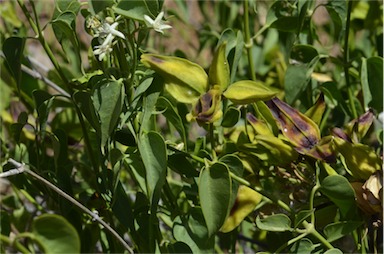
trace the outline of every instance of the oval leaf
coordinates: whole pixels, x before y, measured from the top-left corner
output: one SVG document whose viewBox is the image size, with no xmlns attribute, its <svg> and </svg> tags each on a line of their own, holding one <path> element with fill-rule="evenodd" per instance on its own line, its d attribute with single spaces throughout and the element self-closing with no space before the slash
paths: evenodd
<svg viewBox="0 0 384 254">
<path fill-rule="evenodd" d="M 229 173 L 227 166 L 221 163 L 216 163 L 211 166 L 202 170 L 199 181 L 199 193 L 201 205 L 204 217 L 207 224 L 208 231 L 210 237 L 219 230 L 223 224 L 227 215 L 229 207 L 232 189 L 231 184 Z"/>
<path fill-rule="evenodd" d="M 154 132 L 150 132 L 142 134 L 139 140 L 138 146 L 146 171 L 146 180 L 147 190 L 148 196 L 152 205 L 157 204 L 161 194 L 161 189 L 165 181 L 167 165 L 167 156 L 165 143 L 162 137 L 158 133 Z"/>
<path fill-rule="evenodd" d="M 287 215 L 283 214 L 275 214 L 263 218 L 261 219 L 259 215 L 256 219 L 256 224 L 259 229 L 268 231 L 279 232 L 290 231 L 291 229 L 290 224 L 291 226 L 291 221 L 289 217 Z"/>
<path fill-rule="evenodd" d="M 262 100 L 266 100 L 270 99 L 278 93 L 271 90 L 260 82 L 258 82 L 247 80 L 242 80 L 244 81 L 239 81 L 232 84 L 223 94 L 227 98 L 235 104 L 247 104 L 256 102 Z"/>
<path fill-rule="evenodd" d="M 68 221 L 61 216 L 52 214 L 43 214 L 35 219 L 32 226 L 33 228 L 32 232 L 36 240 L 42 248 L 44 253 L 80 253 L 80 239 L 76 230 Z"/>
</svg>

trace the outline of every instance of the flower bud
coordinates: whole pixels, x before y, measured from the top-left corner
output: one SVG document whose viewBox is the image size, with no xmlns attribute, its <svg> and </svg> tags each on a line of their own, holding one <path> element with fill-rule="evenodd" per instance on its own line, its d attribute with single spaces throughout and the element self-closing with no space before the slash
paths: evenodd
<svg viewBox="0 0 384 254">
<path fill-rule="evenodd" d="M 177 57 L 164 56 L 153 54 L 143 54 L 141 57 L 141 62 L 147 67 L 152 69 L 162 76 L 165 82 L 165 88 L 177 101 L 184 103 L 194 103 L 199 98 L 201 94 L 205 93 L 208 87 L 208 76 L 202 67 L 185 59 Z"/>
<path fill-rule="evenodd" d="M 262 100 L 269 100 L 278 93 L 271 90 L 261 82 L 257 82 L 248 80 L 244 80 L 236 82 L 229 86 L 227 90 L 222 94 L 228 99 L 235 104 L 247 104 L 256 102 Z"/>
</svg>

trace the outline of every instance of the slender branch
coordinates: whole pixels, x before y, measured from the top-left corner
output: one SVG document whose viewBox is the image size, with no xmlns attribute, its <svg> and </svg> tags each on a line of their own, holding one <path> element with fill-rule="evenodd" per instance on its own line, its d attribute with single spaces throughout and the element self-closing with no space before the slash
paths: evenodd
<svg viewBox="0 0 384 254">
<path fill-rule="evenodd" d="M 307 229 L 308 233 L 312 234 L 315 237 L 324 245 L 329 249 L 333 249 L 334 248 L 319 232 L 315 229 L 313 224 L 309 223 L 305 220 L 303 222 L 303 226 Z"/>
<path fill-rule="evenodd" d="M 251 74 L 252 80 L 256 81 L 256 77 L 254 64 L 252 50 L 253 41 L 250 37 L 249 18 L 249 10 L 248 12 L 249 6 L 248 0 L 245 0 L 244 3 L 244 26 L 245 42 L 245 46 L 247 50 L 248 59 L 250 72 Z"/>
<path fill-rule="evenodd" d="M 349 0 L 348 3 L 347 17 L 345 29 L 344 48 L 344 68 L 345 80 L 347 88 L 349 101 L 352 112 L 353 117 L 356 118 L 358 117 L 356 109 L 354 102 L 354 98 L 352 90 L 350 83 L 349 68 L 349 39 L 350 23 L 350 19 L 352 7 L 352 2 L 353 1 Z"/>
<path fill-rule="evenodd" d="M 75 199 L 50 182 L 44 178 L 34 172 L 25 166 L 25 165 L 18 162 L 12 159 L 9 159 L 9 163 L 10 162 L 17 168 L 12 170 L 16 170 L 20 173 L 25 172 L 29 174 L 36 179 L 43 183 L 76 206 L 92 217 L 93 220 L 97 221 L 103 226 L 118 240 L 119 240 L 129 253 L 135 253 L 132 249 L 128 244 L 112 227 L 99 217 L 97 213 L 93 212 L 79 202 Z M 12 171 L 15 172 L 17 171 Z"/>
<path fill-rule="evenodd" d="M 32 253 L 28 250 L 28 249 L 23 246 L 20 242 L 16 241 L 13 240 L 6 236 L 2 234 L 0 234 L 0 242 L 2 242 L 7 244 L 11 246 L 16 248 L 19 251 L 24 254 Z"/>
</svg>

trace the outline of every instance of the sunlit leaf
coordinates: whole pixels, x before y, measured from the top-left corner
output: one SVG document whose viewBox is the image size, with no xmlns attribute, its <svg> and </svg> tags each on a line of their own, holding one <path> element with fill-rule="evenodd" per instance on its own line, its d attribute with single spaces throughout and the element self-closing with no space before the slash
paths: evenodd
<svg viewBox="0 0 384 254">
<path fill-rule="evenodd" d="M 283 214 L 276 214 L 268 216 L 261 218 L 258 215 L 256 219 L 256 224 L 259 229 L 264 230 L 275 232 L 281 232 L 288 231 L 292 230 L 291 225 L 291 221 L 287 215 Z"/>
</svg>

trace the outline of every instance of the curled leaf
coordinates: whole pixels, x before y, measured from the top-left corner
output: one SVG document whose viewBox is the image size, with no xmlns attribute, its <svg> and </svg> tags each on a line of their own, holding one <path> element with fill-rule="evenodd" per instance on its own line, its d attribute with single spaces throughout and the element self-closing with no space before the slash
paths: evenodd
<svg viewBox="0 0 384 254">
<path fill-rule="evenodd" d="M 352 120 L 347 126 L 346 131 L 349 136 L 354 142 L 358 143 L 366 134 L 370 128 L 373 122 L 374 116 L 372 110 L 368 110 L 368 111 L 356 119 Z"/>
<path fill-rule="evenodd" d="M 209 83 L 212 85 L 217 84 L 220 88 L 220 92 L 223 92 L 228 87 L 230 80 L 230 76 L 229 65 L 225 55 L 226 47 L 226 42 L 224 42 L 224 43 L 220 45 L 214 56 L 212 63 L 209 70 Z"/>
<path fill-rule="evenodd" d="M 212 123 L 221 118 L 223 114 L 221 108 L 221 96 L 219 88 L 216 86 L 211 89 L 206 93 L 202 95 L 194 106 L 191 113 L 187 115 L 188 120 L 196 119 L 196 120 L 200 125 L 206 123 Z"/>
<path fill-rule="evenodd" d="M 169 56 L 164 56 L 153 54 L 143 54 L 141 57 L 141 62 L 147 67 L 152 69 L 162 76 L 165 82 L 165 88 L 177 101 L 184 103 L 192 103 L 196 101 L 202 93 L 203 94 L 208 89 L 208 76 L 202 67 L 194 63 L 182 58 Z"/>
<path fill-rule="evenodd" d="M 228 99 L 235 104 L 247 104 L 256 102 L 262 100 L 269 100 L 278 93 L 273 91 L 266 86 L 262 83 L 248 80 L 244 80 L 236 82 L 229 86 L 227 90 L 222 94 Z"/>
<path fill-rule="evenodd" d="M 256 118 L 253 114 L 249 113 L 247 113 L 247 119 L 257 134 L 263 135 L 274 136 L 272 131 L 271 131 L 266 123 L 262 120 Z"/>
<path fill-rule="evenodd" d="M 297 151 L 304 154 L 315 146 L 319 142 L 320 138 L 320 131 L 317 125 L 310 119 L 306 116 L 282 101 L 277 98 L 274 98 L 266 103 L 268 105 L 273 115 L 277 122 L 280 129 L 285 137 L 295 146 Z"/>
<path fill-rule="evenodd" d="M 309 108 L 305 114 L 305 115 L 314 121 L 316 124 L 320 124 L 323 114 L 325 110 L 326 105 L 325 102 L 324 95 L 325 94 L 321 93 L 316 102 L 310 109 Z"/>
<path fill-rule="evenodd" d="M 342 155 L 344 159 L 346 166 L 354 178 L 366 180 L 373 174 L 377 171 L 381 169 L 382 164 L 382 160 L 378 156 L 369 146 L 362 144 L 354 144 L 337 137 L 334 137 L 334 149 Z"/>
</svg>

